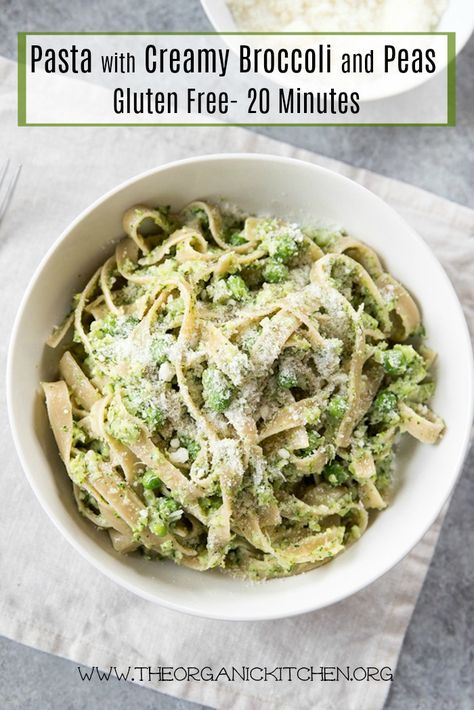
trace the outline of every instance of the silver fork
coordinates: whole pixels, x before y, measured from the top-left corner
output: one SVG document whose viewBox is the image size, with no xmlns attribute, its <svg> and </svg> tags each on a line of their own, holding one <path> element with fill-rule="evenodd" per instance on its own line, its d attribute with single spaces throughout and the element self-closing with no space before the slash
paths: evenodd
<svg viewBox="0 0 474 710">
<path fill-rule="evenodd" d="M 12 199 L 18 180 L 22 166 L 20 163 L 16 168 L 10 165 L 10 161 L 9 158 L 0 170 L 0 224 L 4 216 Z"/>
</svg>

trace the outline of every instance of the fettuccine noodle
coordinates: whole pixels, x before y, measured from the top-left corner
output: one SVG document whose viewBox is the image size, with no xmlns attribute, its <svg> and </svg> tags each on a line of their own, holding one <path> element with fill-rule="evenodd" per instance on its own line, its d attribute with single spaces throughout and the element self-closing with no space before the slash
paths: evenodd
<svg viewBox="0 0 474 710">
<path fill-rule="evenodd" d="M 297 574 L 329 561 L 362 535 L 371 512 L 386 508 L 396 442 L 403 431 L 426 443 L 436 443 L 445 425 L 427 406 L 435 387 L 429 371 L 435 356 L 424 344 L 419 309 L 405 288 L 386 272 L 373 250 L 336 228 L 305 229 L 284 220 L 250 217 L 197 200 L 176 215 L 163 208 L 132 207 L 123 218 L 125 237 L 74 300 L 73 309 L 47 343 L 60 350 L 59 380 L 43 384 L 49 420 L 81 514 L 108 531 L 114 548 L 124 554 L 138 549 L 153 559 L 167 558 L 197 570 L 216 569 L 255 580 Z"/>
</svg>

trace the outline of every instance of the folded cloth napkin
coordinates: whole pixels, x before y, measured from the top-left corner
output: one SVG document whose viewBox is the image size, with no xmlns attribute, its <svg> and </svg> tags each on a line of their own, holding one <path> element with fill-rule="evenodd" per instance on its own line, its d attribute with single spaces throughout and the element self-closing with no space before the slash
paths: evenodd
<svg viewBox="0 0 474 710">
<path fill-rule="evenodd" d="M 351 667 L 386 666 L 394 670 L 405 632 L 434 550 L 441 524 L 441 517 L 412 552 L 393 570 L 366 589 L 339 604 L 301 617 L 273 622 L 231 623 L 193 618 L 158 607 L 123 590 L 97 572 L 64 541 L 42 511 L 24 478 L 10 438 L 5 408 L 0 419 L 1 449 L 3 453 L 0 531 L 0 634 L 86 665 L 125 670 L 129 666 L 162 666 L 229 667 L 328 666 Z M 103 192 L 130 176 L 168 161 L 192 155 L 227 151 L 272 153 L 300 158 L 337 170 L 368 187 L 396 208 L 427 240 L 448 271 L 463 302 L 470 324 L 474 327 L 474 212 L 405 184 L 344 165 L 243 130 L 232 128 L 191 129 L 187 128 L 17 128 L 16 123 L 16 64 L 0 59 L 0 153 L 24 165 L 14 200 L 0 228 L 0 247 L 3 325 L 0 351 L 5 359 L 9 332 L 20 298 L 40 258 L 69 221 Z M 156 678 L 146 685 L 166 693 L 219 708 L 247 710 L 263 706 L 269 710 L 290 708 L 328 710 L 375 710 L 382 707 L 389 689 L 388 682 L 305 682 L 301 681 L 235 682 L 160 681 Z"/>
</svg>

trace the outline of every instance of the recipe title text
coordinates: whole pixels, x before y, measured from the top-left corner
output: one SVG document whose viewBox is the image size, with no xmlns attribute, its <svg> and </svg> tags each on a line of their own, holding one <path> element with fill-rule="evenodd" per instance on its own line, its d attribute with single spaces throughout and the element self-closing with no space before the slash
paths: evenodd
<svg viewBox="0 0 474 710">
<path fill-rule="evenodd" d="M 93 115 L 97 114 L 99 106 L 110 122 L 167 123 L 311 123 L 329 119 L 342 123 L 363 113 L 363 101 L 381 96 L 389 96 L 421 82 L 418 77 L 429 78 L 437 74 L 447 60 L 448 44 L 445 35 L 281 35 L 220 36 L 216 35 L 161 35 L 150 42 L 150 35 L 103 35 L 98 43 L 97 36 L 27 35 L 25 45 L 25 67 L 28 86 L 47 86 L 64 78 L 80 79 L 106 89 L 94 102 Z M 83 107 L 77 112 L 87 114 Z"/>
</svg>

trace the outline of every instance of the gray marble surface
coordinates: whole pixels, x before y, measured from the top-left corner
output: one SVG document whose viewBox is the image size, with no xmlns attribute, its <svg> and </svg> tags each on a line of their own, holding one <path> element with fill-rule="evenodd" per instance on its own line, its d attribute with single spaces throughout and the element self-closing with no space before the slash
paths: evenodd
<svg viewBox="0 0 474 710">
<path fill-rule="evenodd" d="M 474 706 L 474 677 L 472 666 L 474 655 L 474 566 L 473 562 L 474 456 L 472 450 L 452 501 L 434 557 L 405 639 L 397 672 L 385 710 L 471 710 Z M 472 80 L 474 69 L 474 42 L 472 38 L 458 61 L 458 126 L 454 128 L 283 128 L 258 129 L 271 137 L 409 182 L 474 208 L 474 96 Z M 48 709 L 55 710 L 110 710 L 120 708 L 176 710 L 198 707 L 128 683 L 94 681 L 85 684 L 79 680 L 73 663 L 0 638 L 0 707 L 10 710 Z M 16 59 L 16 31 L 112 31 L 207 30 L 209 26 L 198 0 L 141 0 L 138 4 L 125 0 L 45 0 L 41 3 L 29 0 L 0 0 L 0 55 Z"/>
</svg>

